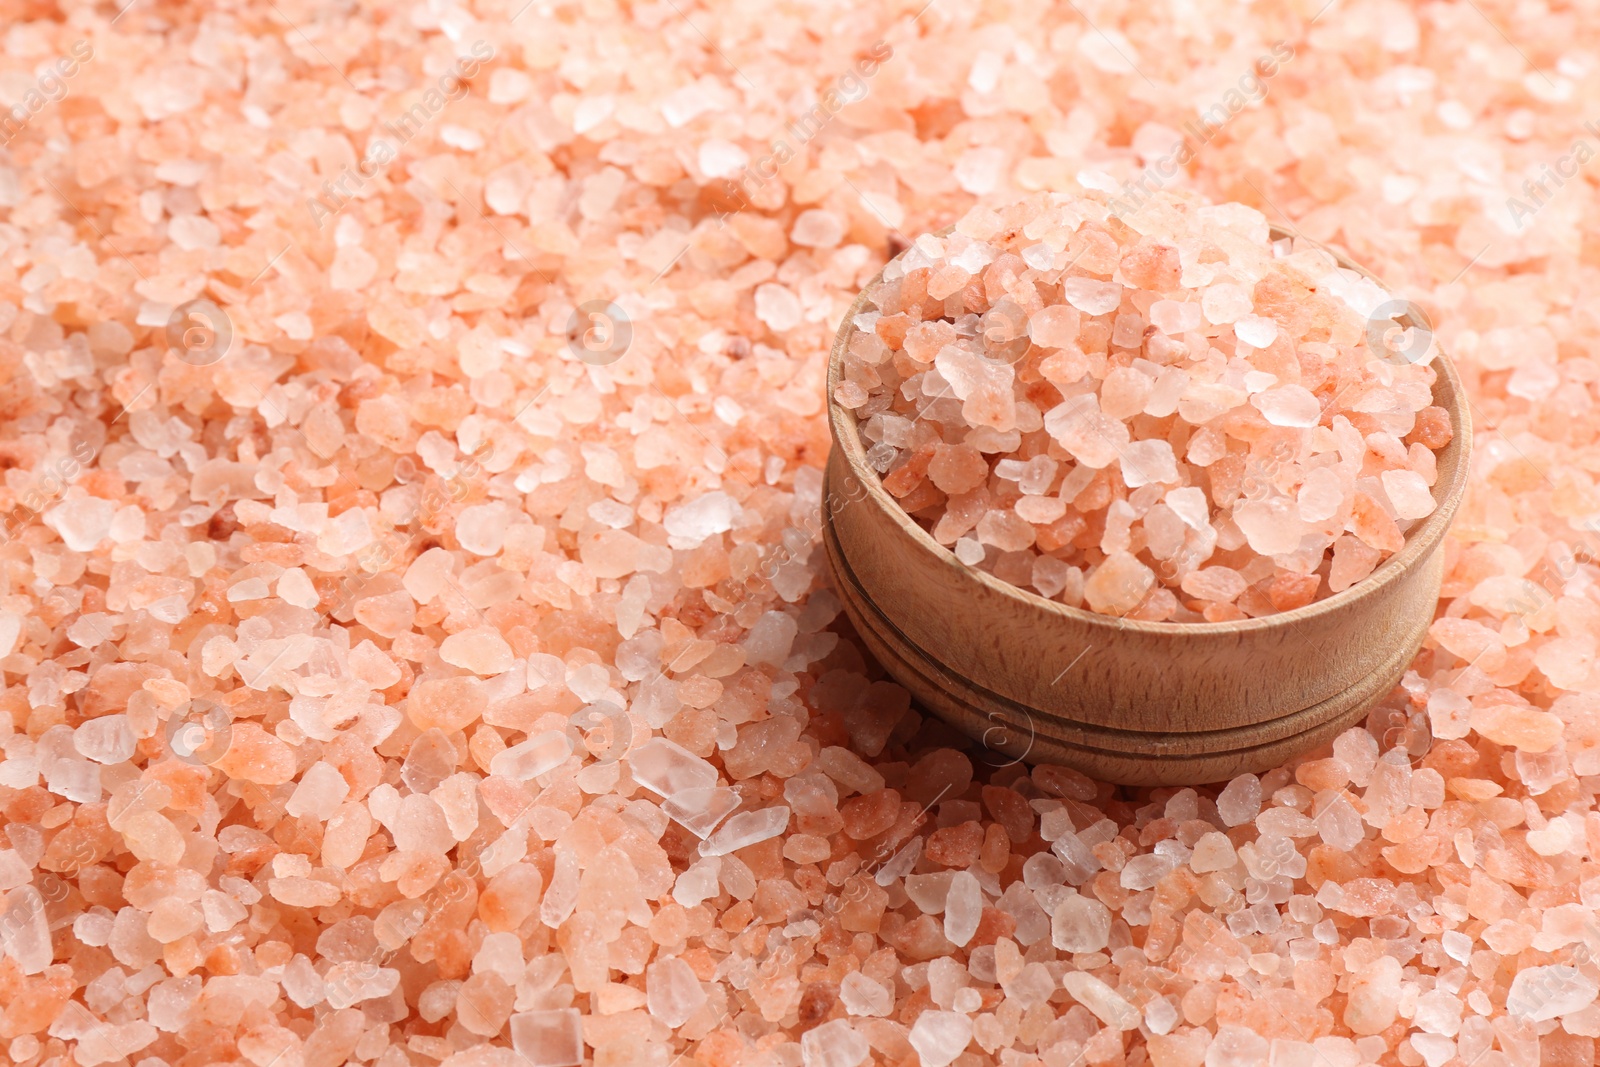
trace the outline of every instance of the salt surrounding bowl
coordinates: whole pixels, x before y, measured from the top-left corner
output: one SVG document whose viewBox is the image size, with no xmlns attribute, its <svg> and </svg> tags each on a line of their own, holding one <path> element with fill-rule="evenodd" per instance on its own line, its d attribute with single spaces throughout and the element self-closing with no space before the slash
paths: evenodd
<svg viewBox="0 0 1600 1067">
<path fill-rule="evenodd" d="M 834 343 L 828 385 L 833 446 L 824 492 L 824 543 L 846 611 L 866 643 L 888 671 L 930 709 L 987 746 L 1020 759 L 1064 764 L 1105 780 L 1144 785 L 1200 783 L 1263 770 L 1337 736 L 1393 688 L 1420 647 L 1435 613 L 1444 565 L 1440 544 L 1465 490 L 1471 437 L 1460 382 L 1447 357 L 1435 353 L 1434 403 L 1449 412 L 1453 439 L 1438 453 L 1437 508 L 1409 532 L 1404 547 L 1357 585 L 1295 610 L 1259 618 L 1215 623 L 1147 622 L 1091 612 L 1051 601 L 963 563 L 905 512 L 868 463 L 856 416 L 835 399 L 846 354 L 876 277 L 847 314 Z M 1329 250 L 1341 266 L 1373 276 L 1343 256 Z"/>
</svg>

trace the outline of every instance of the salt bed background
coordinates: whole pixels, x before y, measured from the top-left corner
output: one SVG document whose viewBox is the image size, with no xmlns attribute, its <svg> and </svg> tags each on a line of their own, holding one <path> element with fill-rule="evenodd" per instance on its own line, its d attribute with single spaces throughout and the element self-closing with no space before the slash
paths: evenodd
<svg viewBox="0 0 1600 1067">
<path fill-rule="evenodd" d="M 1600 89 L 1593 5 L 1462 3 L 838 4 L 230 4 L 209 8 L 135 0 L 128 7 L 5 3 L 0 96 L 15 103 L 0 164 L 1 652 L 1 1053 L 11 1064 L 470 1067 L 594 1065 L 1116 1064 L 1586 1064 L 1594 1061 L 1600 781 L 1595 518 L 1595 172 Z M 972 206 L 1157 163 L 1204 108 L 1218 120 L 1173 184 L 1248 203 L 1309 237 L 1342 245 L 1427 309 L 1469 385 L 1478 444 L 1470 495 L 1448 544 L 1449 572 L 1428 646 L 1371 722 L 1295 765 L 1218 789 L 1127 791 L 1013 763 L 921 718 L 851 639 L 817 552 L 825 352 L 847 302 L 904 237 L 948 224 Z M 724 189 L 781 138 L 802 149 L 740 207 Z M 576 307 L 616 301 L 632 333 L 569 341 Z M 638 780 L 707 786 L 704 764 L 667 758 L 662 736 L 710 762 L 721 784 L 668 802 Z M 788 128 L 833 88 L 857 98 L 801 144 Z M 1292 53 L 1243 107 L 1240 80 L 1276 46 Z M 478 45 L 470 92 L 427 96 Z M 343 179 L 375 138 L 391 138 L 395 159 Z M 840 76 L 884 47 L 890 52 L 859 90 Z M 416 104 L 421 129 L 402 141 L 382 125 Z M 687 828 L 738 804 L 707 845 Z"/>
</svg>

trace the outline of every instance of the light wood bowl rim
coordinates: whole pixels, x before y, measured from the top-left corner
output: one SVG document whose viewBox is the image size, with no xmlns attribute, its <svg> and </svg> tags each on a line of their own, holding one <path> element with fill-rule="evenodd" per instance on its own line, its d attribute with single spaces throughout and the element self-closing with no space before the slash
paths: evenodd
<svg viewBox="0 0 1600 1067">
<path fill-rule="evenodd" d="M 1226 637 L 1289 627 L 1343 610 L 1397 580 L 1441 542 L 1464 496 L 1470 464 L 1471 428 L 1462 381 L 1435 334 L 1430 338 L 1435 351 L 1431 365 L 1448 385 L 1445 409 L 1450 413 L 1454 438 L 1438 454 L 1440 461 L 1433 492 L 1437 507 L 1406 535 L 1406 544 L 1368 576 L 1344 590 L 1300 608 L 1251 619 L 1223 622 L 1155 622 L 1099 613 L 1048 599 L 963 563 L 914 520 L 882 485 L 880 475 L 867 464 L 855 413 L 839 404 L 833 395 L 842 378 L 843 355 L 855 330 L 854 321 L 866 306 L 868 293 L 883 279 L 881 268 L 858 294 L 837 330 L 829 361 L 826 396 L 833 439 L 843 453 L 850 474 L 865 487 L 867 499 L 889 515 L 906 536 L 941 563 L 958 570 L 990 590 L 1048 614 L 1121 633 L 1132 631 L 1149 635 Z M 1400 295 L 1378 276 L 1343 253 L 1274 224 L 1269 227 L 1272 241 L 1290 237 L 1330 254 L 1341 267 L 1356 271 L 1396 296 Z M 1435 403 L 1439 403 L 1439 382 L 1434 385 Z M 954 226 L 937 231 L 938 236 L 950 233 Z"/>
</svg>

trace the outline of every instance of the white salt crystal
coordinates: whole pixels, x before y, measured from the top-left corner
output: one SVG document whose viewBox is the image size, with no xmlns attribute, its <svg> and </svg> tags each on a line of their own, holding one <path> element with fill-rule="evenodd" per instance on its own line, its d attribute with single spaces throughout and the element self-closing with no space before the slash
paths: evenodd
<svg viewBox="0 0 1600 1067">
<path fill-rule="evenodd" d="M 802 311 L 800 303 L 794 294 L 784 286 L 770 282 L 758 286 L 755 293 L 755 311 L 758 318 L 776 333 L 785 333 L 799 324 Z"/>
<path fill-rule="evenodd" d="M 455 842 L 441 808 L 430 796 L 411 794 L 402 798 L 393 828 L 395 846 L 400 850 L 443 854 L 455 846 Z"/>
<path fill-rule="evenodd" d="M 959 538 L 954 547 L 954 553 L 959 561 L 969 566 L 975 566 L 982 562 L 986 555 L 986 551 L 982 543 L 975 538 L 970 536 Z"/>
<path fill-rule="evenodd" d="M 1261 809 L 1262 791 L 1260 780 L 1254 774 L 1244 774 L 1233 779 L 1218 796 L 1216 802 L 1219 815 L 1228 826 L 1237 826 L 1254 820 Z"/>
<path fill-rule="evenodd" d="M 1116 311 L 1121 304 L 1123 288 L 1121 284 L 1080 277 L 1063 279 L 1062 286 L 1063 296 L 1075 308 L 1090 315 L 1104 315 Z"/>
<path fill-rule="evenodd" d="M 583 1047 L 580 1012 L 574 1008 L 523 1012 L 510 1016 L 511 1046 L 533 1067 L 579 1067 L 583 1061 Z"/>
<path fill-rule="evenodd" d="M 1304 531 L 1296 504 L 1285 497 L 1273 497 L 1269 499 L 1238 504 L 1233 511 L 1233 519 L 1254 551 L 1265 556 L 1286 555 L 1298 550 Z"/>
<path fill-rule="evenodd" d="M 973 1035 L 973 1022 L 967 1015 L 948 1011 L 924 1011 L 918 1017 L 909 1034 L 909 1042 L 917 1053 L 922 1067 L 946 1067 L 964 1052 Z"/>
<path fill-rule="evenodd" d="M 979 881 L 970 871 L 958 871 L 952 879 L 947 894 L 944 912 L 945 918 L 944 929 L 945 937 L 957 946 L 965 946 L 975 933 L 981 919 L 984 899 Z"/>
<path fill-rule="evenodd" d="M 293 606 L 308 609 L 316 608 L 321 598 L 303 569 L 299 567 L 288 568 L 279 578 L 276 587 L 278 597 Z"/>
<path fill-rule="evenodd" d="M 441 548 L 431 548 L 417 557 L 408 568 L 402 582 L 406 591 L 419 604 L 427 604 L 449 588 L 455 560 L 451 553 Z"/>
<path fill-rule="evenodd" d="M 45 774 L 47 790 L 76 803 L 94 803 L 100 801 L 101 791 L 100 765 L 86 760 L 64 758 L 55 760 L 47 769 Z"/>
<path fill-rule="evenodd" d="M 627 755 L 633 779 L 663 797 L 671 797 L 688 789 L 709 789 L 717 784 L 717 771 L 713 765 L 672 741 L 662 737 L 655 737 Z"/>
<path fill-rule="evenodd" d="M 709 138 L 700 145 L 698 153 L 698 163 L 702 172 L 709 178 L 731 178 L 740 173 L 749 163 L 749 158 L 744 149 L 729 141 L 719 138 Z"/>
<path fill-rule="evenodd" d="M 1275 320 L 1266 317 L 1247 315 L 1239 318 L 1234 324 L 1235 336 L 1244 344 L 1260 349 L 1269 347 L 1278 337 L 1279 329 Z"/>
<path fill-rule="evenodd" d="M 675 548 L 696 548 L 708 538 L 730 530 L 740 510 L 737 502 L 725 492 L 713 491 L 667 509 L 662 520 Z"/>
<path fill-rule="evenodd" d="M 687 963 L 677 956 L 651 963 L 646 972 L 647 1009 L 651 1015 L 671 1028 L 680 1026 L 705 1004 L 707 997 L 699 981 Z"/>
<path fill-rule="evenodd" d="M 565 732 L 550 729 L 496 754 L 491 761 L 490 774 L 515 780 L 529 780 L 560 766 L 573 754 L 572 741 Z"/>
<path fill-rule="evenodd" d="M 894 999 L 892 992 L 875 980 L 857 971 L 844 976 L 840 984 L 840 1001 L 851 1016 L 886 1016 L 893 1010 Z"/>
<path fill-rule="evenodd" d="M 455 531 L 457 540 L 465 550 L 479 556 L 495 556 L 501 551 L 509 525 L 509 516 L 505 505 L 498 501 L 472 506 L 463 509 L 457 519 Z"/>
<path fill-rule="evenodd" d="M 1039 243 L 1027 247 L 1022 250 L 1021 255 L 1027 266 L 1035 270 L 1044 271 L 1052 270 L 1055 256 L 1049 245 L 1043 243 Z"/>
<path fill-rule="evenodd" d="M 1330 467 L 1319 467 L 1311 470 L 1306 476 L 1298 492 L 1297 507 L 1300 518 L 1307 523 L 1319 523 L 1331 518 L 1337 513 L 1345 498 L 1344 489 L 1336 472 Z"/>
<path fill-rule="evenodd" d="M 112 927 L 114 916 L 105 908 L 96 905 L 96 909 L 79 915 L 73 920 L 72 929 L 75 937 L 84 944 L 94 947 L 104 947 L 108 942 Z"/>
<path fill-rule="evenodd" d="M 232 896 L 217 890 L 207 890 L 201 897 L 201 910 L 208 930 L 213 933 L 225 932 L 244 920 L 249 914 L 244 905 Z"/>
<path fill-rule="evenodd" d="M 1093 952 L 1105 948 L 1108 943 L 1111 925 L 1111 912 L 1099 900 L 1080 894 L 1075 894 L 1064 899 L 1056 906 L 1052 919 L 1051 938 L 1054 947 L 1070 952 Z"/>
<path fill-rule="evenodd" d="M 790 819 L 790 809 L 782 804 L 772 807 L 741 813 L 732 817 L 710 838 L 703 845 L 701 851 L 704 856 L 721 856 L 777 836 L 787 827 Z"/>
<path fill-rule="evenodd" d="M 1147 1003 L 1144 1013 L 1145 1022 L 1155 1034 L 1168 1034 L 1181 1016 L 1178 1010 L 1169 997 L 1154 997 Z"/>
<path fill-rule="evenodd" d="M 1270 1049 L 1267 1039 L 1245 1027 L 1230 1025 L 1220 1026 L 1216 1035 L 1206 1053 L 1206 1067 L 1257 1067 L 1266 1062 Z"/>
<path fill-rule="evenodd" d="M 1272 425 L 1288 427 L 1311 427 L 1317 425 L 1321 414 L 1321 405 L 1315 395 L 1302 386 L 1290 384 L 1267 389 L 1251 397 L 1251 402 Z"/>
<path fill-rule="evenodd" d="M 1232 323 L 1250 312 L 1253 306 L 1249 295 L 1241 286 L 1231 283 L 1218 283 L 1207 287 L 1202 294 L 1201 307 L 1207 321 L 1216 324 Z"/>
<path fill-rule="evenodd" d="M 790 236 L 793 243 L 800 246 L 825 249 L 837 246 L 844 238 L 846 231 L 843 221 L 833 212 L 819 209 L 802 211 L 796 218 Z"/>
<path fill-rule="evenodd" d="M 798 623 L 794 616 L 781 611 L 773 610 L 762 613 L 750 628 L 743 642 L 747 663 L 764 664 L 780 667 L 789 656 L 798 632 Z"/>
<path fill-rule="evenodd" d="M 23 617 L 15 612 L 0 612 L 0 656 L 8 656 L 16 649 L 23 627 Z"/>
<path fill-rule="evenodd" d="M 1170 443 L 1161 439 L 1131 441 L 1121 452 L 1121 468 L 1125 484 L 1132 489 L 1149 484 L 1173 484 L 1179 480 L 1175 456 Z"/>
<path fill-rule="evenodd" d="M 116 502 L 95 497 L 85 496 L 64 501 L 44 514 L 43 521 L 60 535 L 69 548 L 77 552 L 90 552 L 109 534 L 117 508 Z"/>
<path fill-rule="evenodd" d="M 448 635 L 439 645 L 439 655 L 445 662 L 483 676 L 497 675 L 510 669 L 515 658 L 510 646 L 497 630 L 491 627 L 483 626 L 464 630 Z"/>
<path fill-rule="evenodd" d="M 1190 528 L 1198 530 L 1209 525 L 1209 503 L 1203 489 L 1194 486 L 1170 489 L 1163 500 Z"/>
<path fill-rule="evenodd" d="M 1120 873 L 1120 886 L 1136 892 L 1154 888 L 1167 873 L 1180 865 L 1180 858 L 1170 854 L 1153 853 L 1132 857 Z"/>
<path fill-rule="evenodd" d="M 1085 467 L 1100 469 L 1113 463 L 1130 441 L 1129 430 L 1124 423 L 1105 414 L 1100 410 L 1098 398 L 1091 394 L 1069 397 L 1044 415 L 1044 429 L 1065 449 Z"/>
<path fill-rule="evenodd" d="M 1232 868 L 1237 860 L 1236 850 L 1228 837 L 1221 832 L 1213 831 L 1203 835 L 1195 844 L 1190 860 L 1190 866 L 1197 873 L 1207 873 Z"/>
<path fill-rule="evenodd" d="M 1079 971 L 1068 971 L 1063 977 L 1063 984 L 1069 994 L 1108 1026 L 1118 1030 L 1131 1030 L 1139 1027 L 1140 1013 L 1123 997 L 1103 981 L 1085 972 Z"/>
<path fill-rule="evenodd" d="M 412 741 L 401 768 L 401 779 L 413 793 L 431 793 L 455 771 L 458 755 L 448 736 L 438 729 L 426 730 Z"/>
<path fill-rule="evenodd" d="M 1149 309 L 1150 321 L 1157 329 L 1170 336 L 1176 336 L 1199 328 L 1202 321 L 1202 312 L 1200 304 L 1166 300 L 1156 300 Z"/>
<path fill-rule="evenodd" d="M 307 768 L 285 806 L 286 813 L 295 817 L 309 816 L 320 822 L 326 822 L 350 793 L 349 785 L 341 773 L 331 764 L 325 761 L 318 761 Z"/>
<path fill-rule="evenodd" d="M 699 860 L 678 876 L 673 888 L 673 899 L 685 908 L 692 908 L 717 895 L 721 859 L 716 857 L 708 857 Z"/>
<path fill-rule="evenodd" d="M 706 839 L 727 816 L 737 809 L 741 802 L 740 794 L 727 787 L 715 786 L 681 790 L 662 801 L 660 810 L 670 818 L 678 822 L 702 840 Z"/>
<path fill-rule="evenodd" d="M 1394 507 L 1397 516 L 1402 519 L 1417 519 L 1431 514 L 1437 505 L 1427 484 L 1420 473 L 1407 469 L 1383 470 L 1380 479 L 1385 493 Z"/>
<path fill-rule="evenodd" d="M 1595 1002 L 1600 993 L 1600 985 L 1595 978 L 1572 966 L 1554 965 L 1538 967 L 1527 967 L 1517 972 L 1506 1000 L 1506 1013 L 1538 1023 L 1584 1009 Z"/>
<path fill-rule="evenodd" d="M 146 1003 L 147 1019 L 157 1029 L 168 1032 L 176 1032 L 182 1029 L 193 1015 L 203 984 L 199 975 L 190 975 L 182 978 L 172 978 L 156 983 L 148 992 Z"/>
<path fill-rule="evenodd" d="M 803 1067 L 855 1067 L 867 1058 L 870 1048 L 868 1040 L 853 1029 L 848 1019 L 839 1019 L 814 1027 L 803 1034 L 800 1042 Z"/>
<path fill-rule="evenodd" d="M 100 764 L 118 764 L 131 758 L 135 751 L 137 741 L 126 714 L 116 714 L 86 720 L 73 732 L 73 743 L 78 753 Z"/>
<path fill-rule="evenodd" d="M 540 906 L 540 919 L 543 924 L 553 929 L 559 927 L 571 914 L 576 904 L 580 884 L 578 860 L 575 852 L 570 849 L 558 849 L 551 880 Z"/>
<path fill-rule="evenodd" d="M 38 890 L 30 884 L 13 889 L 7 895 L 7 907 L 0 922 L 0 935 L 5 953 L 14 960 L 24 975 L 40 974 L 49 966 L 53 957 L 50 934 L 44 902 Z"/>
</svg>

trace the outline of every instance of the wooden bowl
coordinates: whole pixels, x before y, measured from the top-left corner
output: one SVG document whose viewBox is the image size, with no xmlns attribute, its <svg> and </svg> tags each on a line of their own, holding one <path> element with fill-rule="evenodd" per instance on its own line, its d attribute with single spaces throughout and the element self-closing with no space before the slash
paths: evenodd
<svg viewBox="0 0 1600 1067">
<path fill-rule="evenodd" d="M 1337 736 L 1389 693 L 1415 655 L 1434 616 L 1443 572 L 1442 539 L 1463 494 L 1468 468 L 1470 425 L 1460 379 L 1443 352 L 1436 352 L 1434 402 L 1449 412 L 1454 438 L 1438 455 L 1437 510 L 1411 529 L 1405 547 L 1350 589 L 1290 612 L 1233 623 L 1139 622 L 1068 607 L 963 564 L 902 510 L 867 462 L 855 415 L 832 400 L 856 317 L 865 307 L 865 290 L 844 320 L 832 351 L 827 389 L 833 442 L 824 485 L 823 540 L 844 608 L 873 655 L 921 704 L 992 750 L 1016 759 L 1068 765 L 1101 780 L 1138 785 L 1198 784 L 1267 769 Z M 1340 254 L 1327 250 L 1344 266 L 1374 277 Z"/>
</svg>

